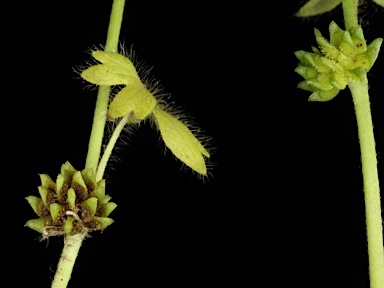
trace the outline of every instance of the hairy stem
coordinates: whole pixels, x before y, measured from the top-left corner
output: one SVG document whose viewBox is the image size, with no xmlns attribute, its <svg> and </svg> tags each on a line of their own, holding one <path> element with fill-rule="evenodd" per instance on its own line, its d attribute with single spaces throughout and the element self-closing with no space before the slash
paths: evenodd
<svg viewBox="0 0 384 288">
<path fill-rule="evenodd" d="M 92 168 L 96 172 L 99 161 L 103 137 L 109 100 L 110 90 L 110 86 L 100 86 L 95 107 L 93 123 L 89 143 L 88 151 L 85 168 L 88 169 Z M 114 0 L 112 7 L 106 43 L 105 47 L 105 51 L 117 52 L 120 31 L 124 8 L 125 0 Z"/>
<path fill-rule="evenodd" d="M 121 119 L 119 123 L 114 130 L 114 131 L 109 141 L 102 157 L 99 164 L 96 175 L 96 181 L 98 181 L 102 179 L 105 169 L 116 142 L 119 137 L 121 132 L 124 127 L 128 122 L 129 118 L 129 114 Z"/>
<path fill-rule="evenodd" d="M 345 28 L 348 30 L 353 27 L 357 27 L 358 25 L 358 10 L 357 12 L 358 4 L 358 0 L 342 0 L 342 4 L 344 17 Z"/>
<path fill-rule="evenodd" d="M 356 115 L 360 145 L 365 200 L 366 214 L 366 223 L 369 259 L 369 269 L 371 288 L 380 288 L 384 287 L 384 263 L 383 234 L 380 198 L 380 194 L 376 155 L 375 144 L 369 99 L 368 88 L 368 82 L 366 78 L 364 82 L 353 82 L 348 84 L 351 91 Z"/>
<path fill-rule="evenodd" d="M 99 161 L 105 125 L 110 93 L 110 87 L 106 86 L 101 86 L 98 93 L 94 115 L 93 124 L 89 144 L 85 168 L 92 169 L 96 172 Z M 82 234 L 66 235 L 64 241 L 64 246 L 55 276 L 52 284 L 52 288 L 63 288 L 67 287 L 73 268 L 76 259 L 81 245 L 86 233 Z M 125 0 L 114 0 L 112 7 L 106 43 L 105 50 L 115 52 L 117 51 L 120 31 L 124 8 Z"/>
<path fill-rule="evenodd" d="M 363 82 L 353 82 L 348 84 L 351 91 L 354 104 L 358 128 L 358 132 L 360 144 L 362 168 L 365 201 L 366 219 L 369 264 L 370 288 L 380 288 L 384 287 L 384 260 L 383 235 L 379 183 L 375 145 L 368 90 L 368 81 L 366 77 Z M 342 0 L 343 11 L 345 24 L 347 30 L 358 26 L 358 0 Z"/>
<path fill-rule="evenodd" d="M 67 287 L 77 255 L 83 240 L 86 234 L 76 234 L 72 236 L 66 236 L 64 242 L 64 246 L 55 276 L 51 288 L 63 288 Z"/>
</svg>

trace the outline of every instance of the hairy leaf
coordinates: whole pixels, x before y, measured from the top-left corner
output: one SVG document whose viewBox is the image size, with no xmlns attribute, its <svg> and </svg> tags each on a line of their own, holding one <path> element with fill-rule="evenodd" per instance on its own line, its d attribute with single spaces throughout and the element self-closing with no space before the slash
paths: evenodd
<svg viewBox="0 0 384 288">
<path fill-rule="evenodd" d="M 183 123 L 175 117 L 166 112 L 158 106 L 152 111 L 155 118 L 162 137 L 166 145 L 176 157 L 188 166 L 200 174 L 206 175 L 207 171 L 203 155 L 209 158 L 210 154 L 208 152 L 199 141 Z"/>
<path fill-rule="evenodd" d="M 122 117 L 131 113 L 132 113 L 136 120 L 140 121 L 147 117 L 152 110 L 155 106 L 157 102 L 154 96 L 146 88 L 141 82 L 132 83 L 121 90 L 113 99 L 109 107 L 108 113 L 108 117 L 111 119 Z"/>
<path fill-rule="evenodd" d="M 295 16 L 300 17 L 307 17 L 319 15 L 328 12 L 332 10 L 339 5 L 342 1 L 343 0 L 309 0 L 305 5 L 301 7 L 299 11 L 295 14 Z M 377 0 L 380 1 L 384 1 L 382 0 Z"/>
<path fill-rule="evenodd" d="M 384 7 L 384 0 L 373 0 L 375 3 L 382 7 Z"/>
</svg>

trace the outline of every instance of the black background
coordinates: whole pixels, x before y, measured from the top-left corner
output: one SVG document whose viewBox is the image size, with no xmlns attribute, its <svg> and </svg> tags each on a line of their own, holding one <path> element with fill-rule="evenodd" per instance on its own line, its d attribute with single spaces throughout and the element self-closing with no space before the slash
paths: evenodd
<svg viewBox="0 0 384 288">
<path fill-rule="evenodd" d="M 342 7 L 322 16 L 303 20 L 292 16 L 306 1 L 294 0 L 263 3 L 242 1 L 126 1 L 121 38 L 127 48 L 132 46 L 139 59 L 154 68 L 151 75 L 159 79 L 172 100 L 187 112 L 212 140 L 209 179 L 201 181 L 165 150 L 157 132 L 146 123 L 127 138 L 107 172 L 107 191 L 119 207 L 110 215 L 116 222 L 102 233 L 93 233 L 81 249 L 69 287 L 286 287 L 369 287 L 361 168 L 356 126 L 350 93 L 346 90 L 328 103 L 307 103 L 309 93 L 295 88 L 302 77 L 293 72 L 298 61 L 292 52 L 299 50 L 310 50 L 315 43 L 313 28 L 317 27 L 328 37 L 328 25 L 333 19 L 342 27 Z M 64 162 L 68 160 L 79 170 L 83 169 L 97 91 L 87 89 L 73 69 L 91 59 L 87 52 L 94 45 L 105 44 L 111 1 L 78 1 L 16 1 L 3 10 L 4 30 L 2 34 L 3 90 L 3 202 L 2 237 L 5 241 L 3 260 L 16 287 L 49 287 L 63 244 L 61 237 L 51 237 L 49 243 L 39 242 L 37 233 L 23 226 L 27 220 L 37 217 L 24 199 L 27 195 L 38 195 L 39 173 L 46 173 L 55 178 Z M 384 131 L 383 94 L 384 53 L 380 54 L 376 64 L 369 74 L 371 99 L 381 182 L 383 178 Z M 368 42 L 383 35 L 384 10 L 367 0 L 362 9 L 362 23 Z"/>
</svg>

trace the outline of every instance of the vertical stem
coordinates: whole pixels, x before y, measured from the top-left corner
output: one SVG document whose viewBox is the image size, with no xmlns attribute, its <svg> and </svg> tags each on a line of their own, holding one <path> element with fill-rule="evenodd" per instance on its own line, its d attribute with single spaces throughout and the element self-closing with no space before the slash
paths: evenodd
<svg viewBox="0 0 384 288">
<path fill-rule="evenodd" d="M 117 52 L 118 45 L 120 32 L 121 28 L 121 23 L 122 23 L 125 0 L 114 0 L 113 3 L 111 11 L 109 27 L 108 28 L 105 50 L 105 51 L 116 52 Z"/>
<path fill-rule="evenodd" d="M 104 133 L 105 124 L 110 92 L 110 86 L 100 86 L 98 92 L 94 114 L 93 123 L 89 142 L 88 151 L 85 168 L 88 169 L 92 168 L 96 172 L 99 160 L 101 149 L 102 141 Z"/>
<path fill-rule="evenodd" d="M 98 166 L 105 125 L 109 99 L 110 90 L 110 86 L 101 86 L 98 93 L 94 115 L 93 124 L 90 138 L 85 168 L 89 169 L 92 168 L 96 173 L 97 166 Z M 83 240 L 84 240 L 86 233 L 82 234 L 66 235 L 64 241 L 64 246 L 54 279 L 52 283 L 52 288 L 63 288 L 67 287 L 73 268 L 76 259 Z M 114 0 L 112 7 L 105 49 L 105 51 L 109 51 L 116 52 L 117 50 L 124 8 L 125 0 Z"/>
<path fill-rule="evenodd" d="M 92 168 L 96 172 L 99 161 L 103 137 L 109 100 L 110 90 L 110 86 L 100 86 L 99 89 L 95 108 L 92 129 L 90 137 L 88 151 L 85 168 L 88 169 Z M 111 11 L 110 20 L 105 48 L 105 51 L 117 52 L 120 31 L 123 15 L 125 0 L 114 0 Z"/>
<path fill-rule="evenodd" d="M 348 84 L 351 91 L 354 104 L 358 128 L 358 132 L 360 144 L 362 167 L 366 213 L 366 223 L 369 259 L 369 269 L 371 288 L 384 288 L 384 263 L 383 234 L 380 198 L 380 194 L 376 155 L 375 144 L 369 99 L 368 88 L 368 82 L 365 77 L 365 81 L 359 82 L 353 82 Z"/>
<path fill-rule="evenodd" d="M 353 27 L 357 27 L 358 25 L 358 10 L 357 12 L 358 4 L 358 0 L 342 0 L 342 4 L 344 17 L 344 21 L 346 30 L 348 30 Z"/>
<path fill-rule="evenodd" d="M 77 257 L 79 249 L 86 234 L 78 234 L 71 236 L 66 236 L 64 242 L 64 246 L 55 276 L 51 288 L 63 288 L 67 287 L 67 285 L 70 279 L 73 266 Z"/>
</svg>

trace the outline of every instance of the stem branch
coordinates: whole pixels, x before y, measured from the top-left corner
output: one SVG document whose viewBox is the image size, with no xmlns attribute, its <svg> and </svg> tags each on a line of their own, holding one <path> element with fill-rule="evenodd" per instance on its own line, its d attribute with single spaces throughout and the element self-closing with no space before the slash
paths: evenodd
<svg viewBox="0 0 384 288">
<path fill-rule="evenodd" d="M 358 10 L 357 12 L 358 4 L 358 0 L 342 0 L 343 13 L 344 17 L 344 22 L 346 30 L 348 30 L 352 28 L 353 27 L 357 27 L 358 25 Z"/>
<path fill-rule="evenodd" d="M 380 198 L 380 194 L 376 155 L 375 144 L 369 99 L 368 88 L 368 82 L 365 77 L 365 81 L 359 82 L 353 82 L 348 84 L 351 91 L 356 115 L 360 145 L 365 200 L 367 239 L 368 243 L 369 265 L 369 269 L 371 288 L 380 288 L 384 287 L 384 263 L 383 234 Z"/>
<path fill-rule="evenodd" d="M 104 131 L 109 100 L 110 90 L 110 86 L 100 86 L 95 107 L 93 123 L 89 143 L 88 151 L 85 168 L 88 169 L 92 168 L 96 172 L 99 161 Z M 115 52 L 117 51 L 120 32 L 123 15 L 125 0 L 114 0 L 111 11 L 110 20 L 105 48 L 105 51 Z"/>
<path fill-rule="evenodd" d="M 111 154 L 116 142 L 119 137 L 121 132 L 124 127 L 128 122 L 129 118 L 129 114 L 121 119 L 119 123 L 114 130 L 114 131 L 109 141 L 102 157 L 98 166 L 97 172 L 96 175 L 96 181 L 98 181 L 102 179 L 105 169 Z"/>
</svg>

